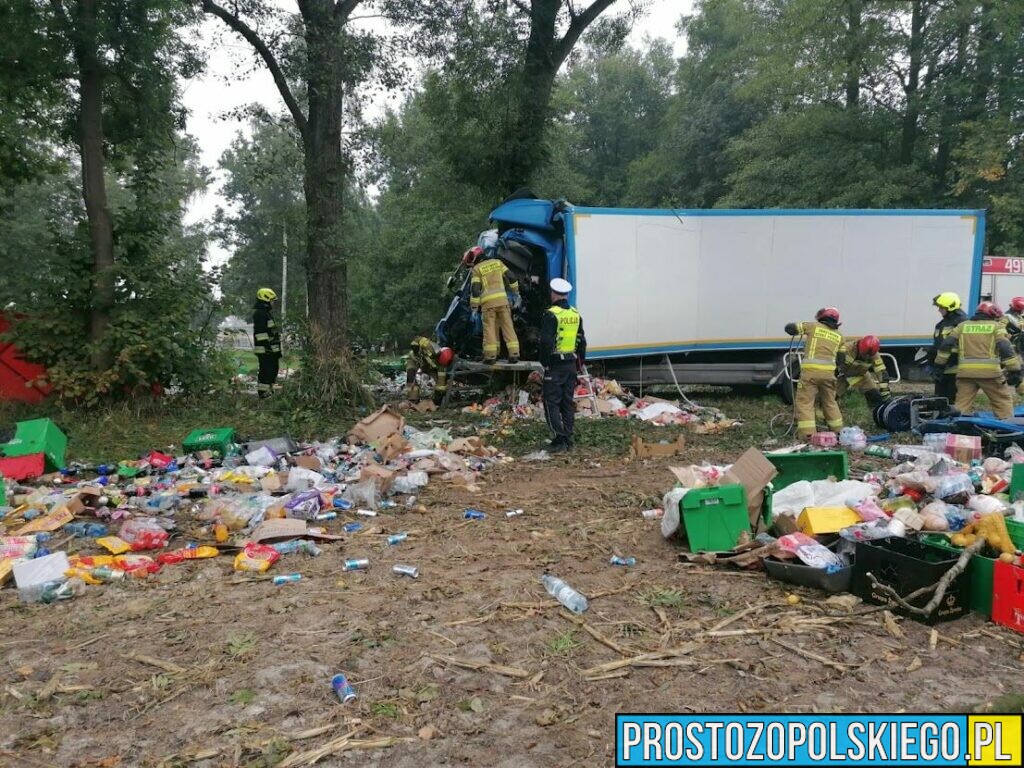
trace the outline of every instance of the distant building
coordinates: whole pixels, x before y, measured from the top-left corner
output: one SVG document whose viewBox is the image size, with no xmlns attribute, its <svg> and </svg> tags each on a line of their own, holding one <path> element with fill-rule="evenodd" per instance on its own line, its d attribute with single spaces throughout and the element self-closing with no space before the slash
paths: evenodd
<svg viewBox="0 0 1024 768">
<path fill-rule="evenodd" d="M 218 325 L 218 345 L 225 349 L 240 349 L 251 350 L 253 346 L 252 336 L 253 330 L 252 324 L 236 316 L 229 316 Z"/>
</svg>

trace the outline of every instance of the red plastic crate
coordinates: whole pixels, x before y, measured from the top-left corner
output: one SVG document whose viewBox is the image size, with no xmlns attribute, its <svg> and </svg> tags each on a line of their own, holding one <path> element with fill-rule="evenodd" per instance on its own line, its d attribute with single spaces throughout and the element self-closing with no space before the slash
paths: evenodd
<svg viewBox="0 0 1024 768">
<path fill-rule="evenodd" d="M 994 567 L 993 588 L 992 621 L 1024 634 L 1024 569 L 1013 564 L 997 561 Z"/>
<path fill-rule="evenodd" d="M 23 480 L 40 476 L 44 474 L 45 456 L 43 452 L 23 456 L 0 458 L 0 475 L 8 479 Z"/>
</svg>

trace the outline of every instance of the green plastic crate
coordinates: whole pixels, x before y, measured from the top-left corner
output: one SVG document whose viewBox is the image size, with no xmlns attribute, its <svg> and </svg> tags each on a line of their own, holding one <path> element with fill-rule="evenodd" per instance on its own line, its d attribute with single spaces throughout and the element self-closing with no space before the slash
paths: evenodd
<svg viewBox="0 0 1024 768">
<path fill-rule="evenodd" d="M 1017 550 L 1024 550 L 1024 524 L 1011 519 L 1006 519 L 1006 526 L 1012 542 Z"/>
<path fill-rule="evenodd" d="M 970 582 L 969 605 L 973 611 L 990 619 L 992 611 L 994 570 L 996 559 L 974 554 L 971 559 L 965 571 Z M 952 545 L 948 537 L 941 534 L 925 534 L 920 537 L 923 542 L 958 554 L 962 553 L 963 549 Z"/>
<path fill-rule="evenodd" d="M 1017 463 L 1013 465 L 1009 490 L 1009 495 L 1011 502 L 1016 501 L 1020 498 L 1024 497 L 1024 464 Z"/>
<path fill-rule="evenodd" d="M 845 480 L 848 476 L 848 455 L 841 451 L 822 451 L 818 452 L 783 454 L 765 454 L 766 458 L 777 468 L 779 474 L 772 482 L 776 492 L 796 482 L 821 480 L 833 477 L 837 480 Z"/>
<path fill-rule="evenodd" d="M 222 457 L 227 455 L 235 441 L 235 428 L 208 428 L 194 430 L 184 439 L 182 446 L 185 453 L 193 453 L 201 451 L 218 451 Z"/>
<path fill-rule="evenodd" d="M 690 490 L 680 501 L 680 513 L 691 552 L 718 552 L 732 550 L 743 532 L 751 533 L 746 504 L 745 490 L 742 485 L 735 484 L 710 488 Z"/>
<path fill-rule="evenodd" d="M 36 419 L 17 423 L 15 435 L 11 441 L 0 446 L 0 453 L 8 457 L 17 457 L 40 453 L 45 455 L 47 468 L 53 472 L 65 467 L 65 456 L 68 439 L 51 419 Z"/>
</svg>

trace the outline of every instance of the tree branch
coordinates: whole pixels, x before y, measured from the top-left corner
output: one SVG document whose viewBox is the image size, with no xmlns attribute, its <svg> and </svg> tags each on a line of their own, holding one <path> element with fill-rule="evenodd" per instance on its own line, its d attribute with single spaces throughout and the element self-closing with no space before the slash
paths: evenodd
<svg viewBox="0 0 1024 768">
<path fill-rule="evenodd" d="M 594 0 L 585 10 L 573 16 L 572 20 L 564 36 L 558 42 L 553 50 L 555 69 L 560 68 L 587 27 L 596 20 L 598 16 L 617 0 Z"/>
<path fill-rule="evenodd" d="M 283 72 L 272 51 L 254 30 L 237 16 L 229 12 L 211 0 L 202 0 L 202 6 L 205 13 L 217 16 L 225 22 L 229 27 L 248 41 L 264 61 L 301 135 L 305 137 L 308 131 L 308 121 L 292 91 Z"/>
<path fill-rule="evenodd" d="M 363 0 L 338 0 L 335 5 L 334 11 L 335 17 L 344 23 L 348 20 L 351 14 L 362 1 Z"/>
</svg>

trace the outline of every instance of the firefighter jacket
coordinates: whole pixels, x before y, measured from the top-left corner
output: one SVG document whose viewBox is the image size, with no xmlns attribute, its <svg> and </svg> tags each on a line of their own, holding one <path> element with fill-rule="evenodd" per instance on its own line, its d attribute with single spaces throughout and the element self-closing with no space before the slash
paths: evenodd
<svg viewBox="0 0 1024 768">
<path fill-rule="evenodd" d="M 801 364 L 801 378 L 809 380 L 822 380 L 835 379 L 838 354 L 843 342 L 843 336 L 836 330 L 816 321 L 792 323 L 785 328 L 792 335 L 805 334 L 807 339 Z"/>
<path fill-rule="evenodd" d="M 969 319 L 966 314 L 961 308 L 947 313 L 936 325 L 933 335 L 933 345 L 928 355 L 927 362 L 935 365 L 936 357 L 943 343 L 957 326 Z M 957 356 L 955 348 L 945 366 L 945 374 L 955 374 L 957 369 Z"/>
<path fill-rule="evenodd" d="M 858 356 L 858 347 L 859 339 L 854 339 L 844 343 L 840 350 L 837 361 L 837 368 L 849 382 L 871 372 L 879 383 L 886 388 L 889 380 L 888 373 L 881 355 L 877 353 L 867 360 Z"/>
<path fill-rule="evenodd" d="M 936 366 L 943 367 L 955 352 L 958 356 L 957 377 L 963 379 L 995 379 L 1001 377 L 1003 369 L 1010 371 L 1021 371 L 1021 364 L 1010 343 L 1004 326 L 998 321 L 981 315 L 975 317 L 956 326 L 943 342 L 935 359 Z"/>
<path fill-rule="evenodd" d="M 418 336 L 412 340 L 406 363 L 407 370 L 421 370 L 427 373 L 436 373 L 439 367 L 438 362 L 438 354 L 441 347 L 426 337 Z"/>
<path fill-rule="evenodd" d="M 257 355 L 265 354 L 281 356 L 280 336 L 280 331 L 272 315 L 270 302 L 257 301 L 254 307 L 253 316 L 254 350 Z"/>
<path fill-rule="evenodd" d="M 544 314 L 541 321 L 538 359 L 546 367 L 559 360 L 570 361 L 576 360 L 585 361 L 587 343 L 580 314 L 563 299 L 552 305 Z"/>
<path fill-rule="evenodd" d="M 508 305 L 507 293 L 519 294 L 519 285 L 505 264 L 497 258 L 490 258 L 479 262 L 472 268 L 470 309 L 477 310 L 483 307 Z"/>
</svg>

